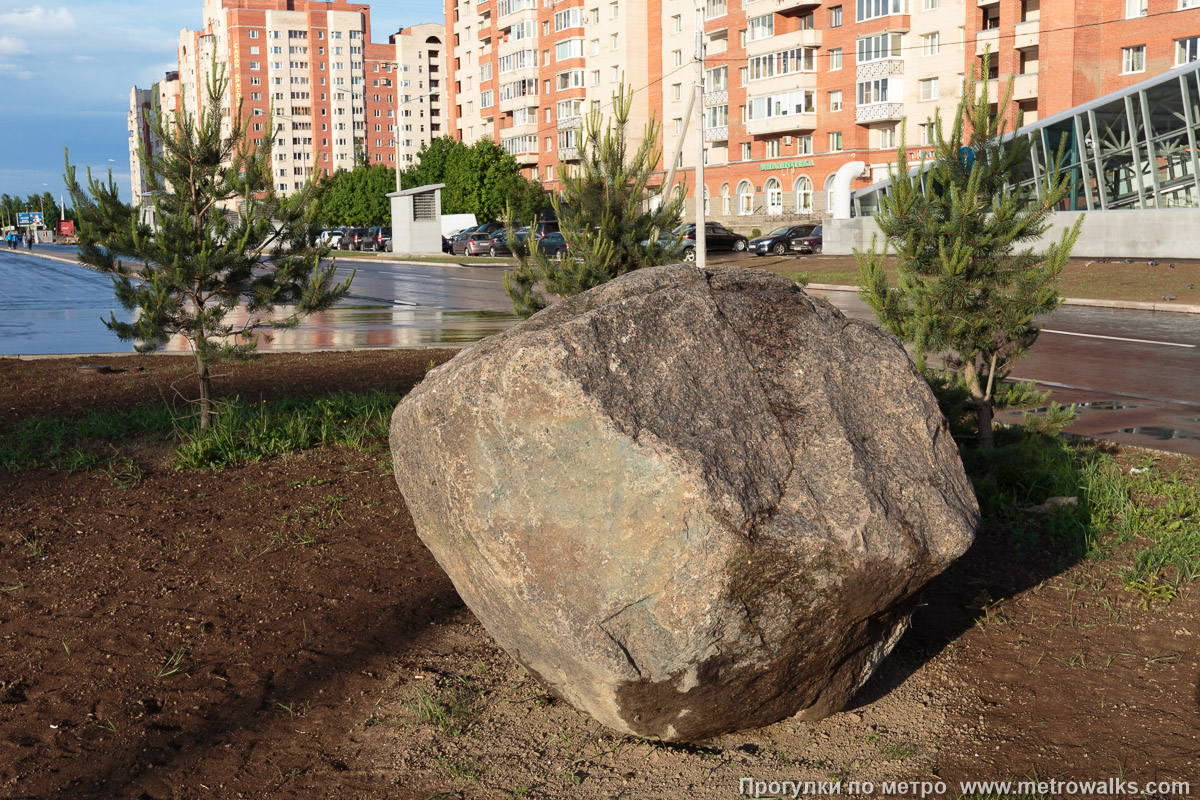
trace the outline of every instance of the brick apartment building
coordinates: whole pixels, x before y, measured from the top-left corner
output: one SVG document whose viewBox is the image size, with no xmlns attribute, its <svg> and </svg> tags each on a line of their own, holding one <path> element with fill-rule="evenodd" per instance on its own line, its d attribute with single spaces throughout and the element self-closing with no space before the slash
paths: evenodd
<svg viewBox="0 0 1200 800">
<path fill-rule="evenodd" d="M 855 189 L 885 178 L 902 135 L 914 154 L 927 153 L 935 113 L 952 118 L 965 78 L 987 48 L 993 52 L 991 80 L 1015 78 L 1012 118 L 1019 109 L 1029 123 L 1197 57 L 1200 28 L 1200 0 L 705 0 L 703 35 L 705 54 L 702 134 L 689 125 L 679 172 L 693 194 L 697 136 L 704 136 L 706 206 L 709 217 L 743 231 L 827 215 L 830 183 L 839 167 L 853 160 L 868 164 Z M 581 117 L 593 108 L 607 109 L 621 79 L 636 90 L 631 129 L 639 134 L 651 114 L 662 124 L 662 149 L 669 155 L 685 126 L 684 117 L 695 74 L 693 56 L 698 14 L 687 0 L 446 0 L 447 60 L 447 129 L 467 143 L 490 135 L 525 165 L 527 174 L 555 187 L 555 171 L 577 160 Z"/>
<path fill-rule="evenodd" d="M 439 24 L 418 25 L 391 35 L 387 44 L 372 42 L 369 4 L 347 0 L 203 0 L 201 28 L 181 31 L 178 47 L 178 69 L 150 90 L 133 89 L 129 119 L 134 200 L 137 204 L 145 188 L 137 147 L 153 150 L 147 123 L 156 94 L 163 111 L 186 108 L 190 114 L 207 102 L 208 79 L 214 64 L 224 70 L 230 84 L 219 102 L 233 113 L 240 107 L 250 124 L 250 134 L 255 140 L 274 135 L 273 164 L 276 187 L 285 194 L 301 186 L 312 169 L 327 174 L 353 167 L 357 145 L 370 163 L 404 167 L 413 160 L 421 145 L 441 132 L 440 68 L 443 57 L 444 28 Z"/>
</svg>

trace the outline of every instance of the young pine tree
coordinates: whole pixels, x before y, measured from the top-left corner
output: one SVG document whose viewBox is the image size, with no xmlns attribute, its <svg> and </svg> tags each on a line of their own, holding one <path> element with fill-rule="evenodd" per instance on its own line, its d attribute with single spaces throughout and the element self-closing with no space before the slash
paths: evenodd
<svg viewBox="0 0 1200 800">
<path fill-rule="evenodd" d="M 504 284 L 518 314 L 526 318 L 547 305 L 546 298 L 534 290 L 538 282 L 550 293 L 563 298 L 579 293 L 633 270 L 677 260 L 669 250 L 658 246 L 658 232 L 675 228 L 680 222 L 684 201 L 683 187 L 654 210 L 648 204 L 649 184 L 662 156 L 657 146 L 660 129 L 653 119 L 648 122 L 639 148 L 630 156 L 627 128 L 634 94 L 622 85 L 614 96 L 612 119 L 602 129 L 600 111 L 592 111 L 586 119 L 583 140 L 579 146 L 580 166 L 575 170 L 560 162 L 558 171 L 562 190 L 550 199 L 569 251 L 554 262 L 535 248 L 528 255 L 510 238 L 510 245 L 519 256 L 520 266 L 504 275 Z M 509 219 L 510 236 L 514 226 Z"/>
<path fill-rule="evenodd" d="M 222 70 L 214 69 L 207 87 L 210 103 L 193 115 L 185 109 L 170 117 L 155 109 L 150 128 L 163 145 L 160 152 L 142 158 L 154 214 L 152 226 L 140 222 L 136 212 L 120 201 L 111 174 L 105 184 L 88 174 L 86 191 L 79 183 L 68 154 L 65 180 L 79 217 L 80 261 L 112 275 L 118 302 L 137 315 L 133 322 L 121 322 L 113 314 L 104 324 L 123 340 L 133 340 L 137 352 L 152 352 L 176 336 L 184 336 L 192 350 L 199 387 L 200 429 L 208 429 L 212 420 L 211 364 L 221 357 L 246 358 L 255 353 L 260 329 L 294 327 L 302 316 L 328 308 L 348 291 L 352 277 L 335 286 L 335 265 L 320 265 L 327 251 L 312 244 L 316 230 L 315 175 L 290 198 L 277 194 L 273 180 L 270 131 L 256 142 L 240 106 L 229 116 L 230 132 L 222 133 L 222 105 L 228 83 Z"/>
<path fill-rule="evenodd" d="M 966 83 L 949 137 L 944 137 L 940 118 L 935 120 L 934 158 L 928 169 L 911 173 L 905 143 L 901 141 L 889 191 L 876 218 L 886 239 L 882 252 L 856 253 L 860 272 L 860 296 L 873 308 L 881 325 L 904 341 L 914 343 L 917 365 L 929 374 L 928 357 L 935 357 L 952 380 L 961 381 L 977 419 L 981 449 L 993 449 L 992 418 L 997 388 L 1039 335 L 1035 317 L 1055 310 L 1061 302 L 1056 283 L 1079 232 L 1079 222 L 1042 253 L 1034 248 L 1050 225 L 1049 216 L 1067 193 L 1070 175 L 1061 171 L 1065 142 L 1044 170 L 1040 193 L 1027 186 L 1018 186 L 1020 169 L 1033 146 L 1030 136 L 1015 136 L 1005 141 L 1006 124 L 992 107 L 985 81 L 976 97 L 974 74 Z M 884 255 L 890 247 L 896 255 L 899 273 L 898 288 L 889 288 L 884 271 Z M 1012 90 L 1011 82 L 998 108 L 1008 108 Z"/>
</svg>

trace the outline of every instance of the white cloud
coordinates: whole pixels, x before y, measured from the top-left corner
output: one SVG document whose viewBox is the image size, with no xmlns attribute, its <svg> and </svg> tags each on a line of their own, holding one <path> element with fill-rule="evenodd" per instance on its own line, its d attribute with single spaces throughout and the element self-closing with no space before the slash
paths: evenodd
<svg viewBox="0 0 1200 800">
<path fill-rule="evenodd" d="M 17 79 L 26 80 L 32 79 L 35 75 L 32 71 L 23 68 L 17 65 L 0 63 L 0 73 L 5 73 L 14 75 Z"/>
<path fill-rule="evenodd" d="M 73 14 L 66 8 L 50 9 L 38 5 L 28 8 L 22 8 L 0 13 L 0 28 L 6 29 L 29 30 L 60 30 L 66 27 L 72 27 L 76 24 Z"/>
<path fill-rule="evenodd" d="M 72 60 L 78 63 L 97 63 L 101 60 L 96 57 L 87 55 L 76 55 Z"/>
<path fill-rule="evenodd" d="M 25 54 L 30 52 L 28 46 L 21 40 L 14 37 L 4 36 L 0 36 L 0 56 L 5 55 L 12 55 Z"/>
</svg>

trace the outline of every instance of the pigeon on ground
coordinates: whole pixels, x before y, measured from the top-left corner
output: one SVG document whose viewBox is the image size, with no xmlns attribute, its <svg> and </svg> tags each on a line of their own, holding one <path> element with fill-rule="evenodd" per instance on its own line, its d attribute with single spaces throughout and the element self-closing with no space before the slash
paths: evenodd
<svg viewBox="0 0 1200 800">
<path fill-rule="evenodd" d="M 1171 301 L 1175 299 L 1175 295 L 1165 295 L 1161 298 L 1165 301 Z"/>
<path fill-rule="evenodd" d="M 1173 262 L 1168 265 L 1168 267 L 1171 269 L 1175 269 L 1176 267 L 1176 266 Z"/>
<path fill-rule="evenodd" d="M 1186 289 L 1190 290 L 1194 288 L 1194 284 L 1188 283 L 1190 284 L 1186 284 Z"/>
<path fill-rule="evenodd" d="M 1124 263 L 1128 264 L 1132 263 L 1132 259 L 1126 258 L 1125 260 L 1124 258 Z"/>
<path fill-rule="evenodd" d="M 1155 260 L 1151 260 L 1149 261 L 1148 262 L 1148 266 L 1152 267 L 1157 266 L 1159 262 Z"/>
</svg>

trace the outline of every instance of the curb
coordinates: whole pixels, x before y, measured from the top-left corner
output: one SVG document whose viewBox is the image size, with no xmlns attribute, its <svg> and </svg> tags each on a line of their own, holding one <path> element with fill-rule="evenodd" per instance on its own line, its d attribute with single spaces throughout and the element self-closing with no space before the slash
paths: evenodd
<svg viewBox="0 0 1200 800">
<path fill-rule="evenodd" d="M 1160 302 L 1123 301 L 1103 300 L 1080 298 L 1064 298 L 1062 305 L 1127 310 L 1134 310 L 1189 314 L 1200 314 L 1200 305 L 1178 305 Z M 856 286 L 813 283 L 809 283 L 806 288 L 824 291 L 834 291 L 856 293 L 860 290 Z"/>
</svg>

